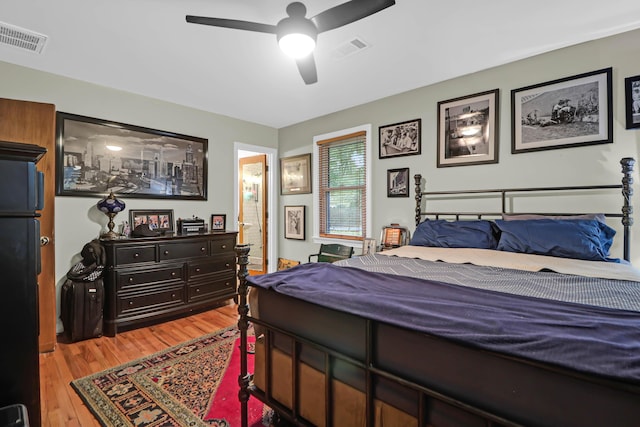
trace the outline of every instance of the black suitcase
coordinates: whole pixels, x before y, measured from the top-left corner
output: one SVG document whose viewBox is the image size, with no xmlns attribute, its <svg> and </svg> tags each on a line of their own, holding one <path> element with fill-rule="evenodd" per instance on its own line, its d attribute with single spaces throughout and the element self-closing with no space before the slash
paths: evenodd
<svg viewBox="0 0 640 427">
<path fill-rule="evenodd" d="M 103 328 L 104 285 L 101 277 L 102 269 L 96 270 L 87 275 L 82 275 L 81 262 L 67 274 L 67 279 L 61 288 L 61 318 L 64 328 L 64 336 L 69 343 L 102 336 Z"/>
</svg>

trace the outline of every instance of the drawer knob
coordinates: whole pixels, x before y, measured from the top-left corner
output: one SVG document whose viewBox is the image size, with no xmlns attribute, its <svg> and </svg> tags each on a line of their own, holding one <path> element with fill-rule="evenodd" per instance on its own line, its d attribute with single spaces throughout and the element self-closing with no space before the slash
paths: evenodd
<svg viewBox="0 0 640 427">
<path fill-rule="evenodd" d="M 135 258 L 139 258 L 140 254 L 139 256 L 139 253 L 136 253 L 132 256 Z"/>
<path fill-rule="evenodd" d="M 230 285 L 230 282 L 226 282 L 225 285 L 228 286 Z"/>
<path fill-rule="evenodd" d="M 196 268 L 195 271 L 197 273 L 198 273 L 202 270 L 200 268 Z"/>
<path fill-rule="evenodd" d="M 133 277 L 129 277 L 128 280 L 129 283 L 133 283 L 134 281 Z"/>
<path fill-rule="evenodd" d="M 164 252 L 164 255 L 168 255 L 169 253 L 168 249 L 167 251 L 166 249 Z"/>
<path fill-rule="evenodd" d="M 173 300 L 174 299 L 176 298 L 176 294 L 174 292 L 172 295 Z"/>
<path fill-rule="evenodd" d="M 129 306 L 133 306 L 134 302 L 133 304 L 133 301 L 129 301 L 128 305 L 129 303 Z"/>
<path fill-rule="evenodd" d="M 200 292 L 200 289 L 198 288 L 196 288 L 195 292 L 198 293 Z"/>
<path fill-rule="evenodd" d="M 176 272 L 174 271 L 172 271 L 171 274 L 172 277 L 175 277 L 176 276 Z"/>
<path fill-rule="evenodd" d="M 206 250 L 206 248 L 205 247 L 201 247 L 200 251 L 201 249 L 201 252 L 205 252 Z"/>
<path fill-rule="evenodd" d="M 231 264 L 227 263 L 226 262 L 225 267 L 229 268 L 231 266 L 229 265 Z"/>
<path fill-rule="evenodd" d="M 226 246 L 228 245 L 225 244 L 221 245 L 222 250 L 223 249 L 226 249 L 228 247 Z"/>
</svg>

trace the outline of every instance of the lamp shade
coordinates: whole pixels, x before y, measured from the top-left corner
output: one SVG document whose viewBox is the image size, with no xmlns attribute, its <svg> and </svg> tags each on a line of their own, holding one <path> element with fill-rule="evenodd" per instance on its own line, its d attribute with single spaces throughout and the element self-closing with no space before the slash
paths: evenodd
<svg viewBox="0 0 640 427">
<path fill-rule="evenodd" d="M 126 206 L 125 203 L 120 200 L 119 201 L 111 191 L 110 194 L 98 202 L 97 206 L 99 210 L 106 214 L 113 213 L 115 214 L 124 210 Z"/>
</svg>

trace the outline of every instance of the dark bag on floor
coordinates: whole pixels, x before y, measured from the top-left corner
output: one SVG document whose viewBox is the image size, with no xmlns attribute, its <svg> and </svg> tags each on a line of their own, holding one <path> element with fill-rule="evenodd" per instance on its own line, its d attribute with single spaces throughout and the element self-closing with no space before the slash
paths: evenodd
<svg viewBox="0 0 640 427">
<path fill-rule="evenodd" d="M 83 260 L 72 267 L 67 274 L 67 279 L 61 288 L 61 318 L 64 328 L 64 336 L 69 343 L 101 336 L 103 332 L 104 287 L 102 277 L 105 262 L 102 247 L 98 241 L 93 241 L 84 246 L 82 253 Z"/>
</svg>

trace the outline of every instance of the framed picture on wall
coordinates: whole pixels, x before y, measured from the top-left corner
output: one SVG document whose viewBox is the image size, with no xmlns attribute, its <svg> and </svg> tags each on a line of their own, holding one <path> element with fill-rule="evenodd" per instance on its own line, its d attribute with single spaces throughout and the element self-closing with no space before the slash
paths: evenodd
<svg viewBox="0 0 640 427">
<path fill-rule="evenodd" d="M 306 194 L 311 193 L 311 153 L 302 155 L 289 157 L 280 159 L 281 191 L 281 195 L 298 194 Z"/>
<path fill-rule="evenodd" d="M 56 153 L 56 196 L 69 196 L 92 197 L 113 193 L 124 198 L 142 198 L 207 200 L 207 139 L 67 113 L 57 112 L 56 117 L 57 134 Z"/>
<path fill-rule="evenodd" d="M 612 68 L 599 70 L 516 89 L 511 91 L 512 153 L 519 153 L 609 143 L 613 143 L 612 78 Z"/>
<path fill-rule="evenodd" d="M 397 169 L 391 169 L 387 170 L 387 197 L 409 197 L 409 168 L 401 168 Z"/>
<path fill-rule="evenodd" d="M 284 212 L 285 222 L 284 226 L 286 239 L 305 240 L 305 206 L 284 206 L 285 211 Z"/>
<path fill-rule="evenodd" d="M 379 126 L 379 159 L 411 155 L 417 155 L 421 153 L 421 118 L 383 126 Z"/>
<path fill-rule="evenodd" d="M 626 122 L 626 129 L 640 128 L 640 75 L 625 78 L 625 100 Z"/>
<path fill-rule="evenodd" d="M 498 126 L 499 88 L 489 91 L 438 102 L 438 117 L 437 168 L 444 167 L 498 163 Z"/>
</svg>

